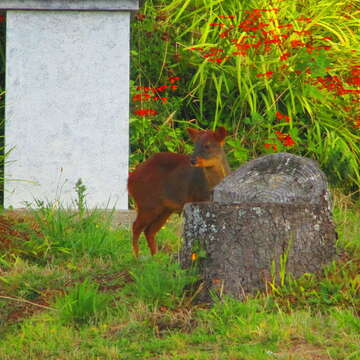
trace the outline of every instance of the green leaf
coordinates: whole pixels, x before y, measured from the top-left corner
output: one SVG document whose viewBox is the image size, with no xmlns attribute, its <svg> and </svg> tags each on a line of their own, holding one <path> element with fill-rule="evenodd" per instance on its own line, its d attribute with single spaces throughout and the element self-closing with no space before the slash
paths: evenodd
<svg viewBox="0 0 360 360">
<path fill-rule="evenodd" d="M 247 125 L 252 125 L 252 121 L 249 117 L 245 117 L 242 122 Z"/>
<path fill-rule="evenodd" d="M 309 85 L 304 88 L 305 94 L 305 96 L 312 97 L 322 102 L 325 100 L 326 100 L 327 96 L 321 91 L 316 87 L 311 85 Z"/>
<path fill-rule="evenodd" d="M 252 112 L 251 115 L 252 124 L 255 124 L 263 121 L 264 120 L 263 116 L 256 112 Z"/>
</svg>

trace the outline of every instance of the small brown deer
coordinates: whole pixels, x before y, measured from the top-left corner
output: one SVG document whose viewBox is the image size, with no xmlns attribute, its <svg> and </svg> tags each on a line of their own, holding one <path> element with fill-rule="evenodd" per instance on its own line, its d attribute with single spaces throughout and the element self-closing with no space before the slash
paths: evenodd
<svg viewBox="0 0 360 360">
<path fill-rule="evenodd" d="M 189 155 L 166 152 L 154 154 L 151 158 L 138 165 L 134 172 L 130 173 L 128 181 L 128 188 L 130 195 L 134 198 L 137 208 L 137 217 L 133 224 L 133 236 L 132 243 L 135 256 L 139 255 L 139 247 L 138 242 L 140 234 L 144 232 L 151 254 L 154 255 L 157 251 L 155 236 L 173 212 L 181 213 L 184 203 L 206 201 L 210 200 L 212 190 L 223 178 L 229 174 L 230 170 L 223 147 L 226 134 L 225 128 L 219 127 L 216 131 L 187 129 L 189 135 L 194 143 L 195 147 L 193 154 Z"/>
</svg>

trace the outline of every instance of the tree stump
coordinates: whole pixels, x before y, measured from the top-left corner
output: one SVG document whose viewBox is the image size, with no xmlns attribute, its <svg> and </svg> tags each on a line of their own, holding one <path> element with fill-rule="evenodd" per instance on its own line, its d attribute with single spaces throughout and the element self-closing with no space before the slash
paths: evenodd
<svg viewBox="0 0 360 360">
<path fill-rule="evenodd" d="M 307 272 L 317 273 L 335 254 L 336 233 L 331 218 L 329 195 L 326 178 L 315 162 L 309 159 L 285 153 L 278 153 L 264 156 L 249 162 L 228 176 L 214 190 L 214 202 L 192 203 L 185 205 L 184 243 L 180 256 L 183 267 L 191 267 L 195 261 L 199 268 L 205 287 L 201 298 L 207 297 L 210 289 L 241 299 L 245 294 L 265 289 L 266 282 L 291 273 L 295 278 Z"/>
</svg>

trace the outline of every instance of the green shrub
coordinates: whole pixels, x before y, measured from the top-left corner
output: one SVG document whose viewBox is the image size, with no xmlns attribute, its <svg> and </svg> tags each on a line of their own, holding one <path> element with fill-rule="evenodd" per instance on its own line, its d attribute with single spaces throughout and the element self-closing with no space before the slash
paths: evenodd
<svg viewBox="0 0 360 360">
<path fill-rule="evenodd" d="M 360 184 L 360 174 L 358 165 L 360 161 L 359 64 L 357 49 L 360 41 L 359 20 L 356 7 L 352 1 L 339 2 L 335 0 L 307 0 L 303 2 L 282 2 L 273 7 L 261 0 L 246 2 L 236 0 L 220 1 L 162 1 L 148 0 L 132 23 L 132 64 L 131 79 L 138 85 L 133 104 L 132 127 L 134 131 L 131 139 L 133 155 L 131 161 L 135 163 L 153 152 L 161 150 L 182 151 L 188 149 L 170 134 L 184 134 L 178 130 L 190 125 L 212 128 L 224 124 L 233 137 L 228 140 L 230 163 L 235 167 L 247 160 L 265 153 L 285 151 L 317 159 L 333 185 L 351 192 L 357 190 Z M 140 109 L 154 110 L 156 112 L 141 115 Z M 163 105 L 159 100 L 165 93 L 168 98 Z M 183 120 L 197 119 L 195 123 Z M 145 133 L 150 137 L 144 142 Z"/>
</svg>

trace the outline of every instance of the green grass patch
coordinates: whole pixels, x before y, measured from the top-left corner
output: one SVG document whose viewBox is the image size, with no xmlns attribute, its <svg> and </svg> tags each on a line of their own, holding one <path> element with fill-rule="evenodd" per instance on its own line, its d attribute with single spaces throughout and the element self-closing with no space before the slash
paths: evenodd
<svg viewBox="0 0 360 360">
<path fill-rule="evenodd" d="M 35 222 L 23 222 L 22 227 L 30 229 L 28 235 L 35 233 L 38 243 L 46 242 L 47 250 L 35 251 L 33 244 L 23 244 L 31 238 L 21 236 L 3 251 L 0 264 L 0 358 L 5 360 L 42 359 L 122 359 L 137 360 L 204 359 L 208 360 L 225 359 L 261 360 L 266 359 L 359 359 L 360 326 L 358 310 L 360 306 L 359 287 L 359 207 L 335 198 L 335 218 L 339 234 L 338 247 L 338 258 L 328 264 L 318 276 L 307 274 L 298 279 L 293 279 L 286 274 L 282 286 L 277 285 L 267 293 L 258 294 L 240 302 L 229 297 L 215 298 L 213 304 L 196 303 L 193 298 L 198 286 L 195 272 L 181 269 L 176 256 L 180 246 L 180 222 L 176 216 L 159 232 L 160 253 L 154 257 L 149 256 L 146 241 L 142 238 L 141 258 L 133 259 L 129 229 L 114 227 L 109 219 L 99 214 L 95 216 L 88 211 L 67 213 L 62 209 L 40 209 Z M 91 245 L 92 229 L 101 229 L 99 233 L 106 235 L 100 245 L 95 231 Z"/>
</svg>

